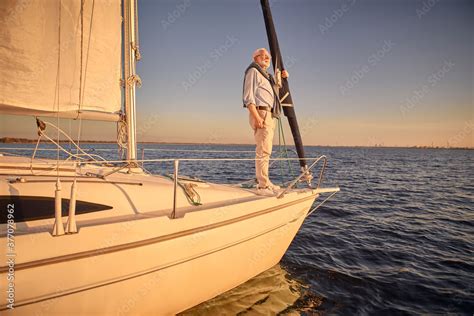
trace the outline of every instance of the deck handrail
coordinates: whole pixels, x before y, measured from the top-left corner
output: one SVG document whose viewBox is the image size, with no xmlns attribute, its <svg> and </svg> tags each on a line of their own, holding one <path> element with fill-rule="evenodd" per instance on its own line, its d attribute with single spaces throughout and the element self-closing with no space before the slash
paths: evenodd
<svg viewBox="0 0 474 316">
<path fill-rule="evenodd" d="M 318 182 L 316 188 L 317 189 L 319 189 L 327 163 L 327 157 L 324 155 L 322 155 L 316 159 L 308 168 L 302 171 L 300 175 L 293 180 L 284 190 L 277 195 L 277 199 L 282 197 L 298 183 L 302 178 L 307 177 L 311 175 L 310 170 L 316 166 L 319 161 L 323 160 L 324 162 L 319 174 Z M 309 160 L 312 158 L 306 158 Z"/>
</svg>

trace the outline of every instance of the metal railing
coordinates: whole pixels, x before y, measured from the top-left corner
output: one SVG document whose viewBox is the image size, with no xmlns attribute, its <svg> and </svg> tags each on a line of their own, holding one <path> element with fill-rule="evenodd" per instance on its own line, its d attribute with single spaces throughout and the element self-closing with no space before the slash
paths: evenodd
<svg viewBox="0 0 474 316">
<path fill-rule="evenodd" d="M 173 161 L 174 168 L 173 171 L 173 207 L 172 212 L 170 218 L 176 218 L 177 194 L 178 181 L 179 177 L 179 162 L 183 160 L 188 161 L 236 161 L 250 161 L 265 160 L 263 159 L 253 159 L 239 158 L 235 159 L 229 158 L 185 158 L 181 159 L 164 159 L 164 161 Z M 311 170 L 319 163 L 317 162 L 323 161 L 323 165 L 320 171 L 317 184 L 315 189 L 319 189 L 321 183 L 323 178 L 323 175 L 327 165 L 327 157 L 323 155 L 317 158 L 303 158 L 308 160 L 315 159 L 315 161 L 307 168 L 286 187 L 282 192 L 278 193 L 277 198 L 281 198 L 296 185 L 300 181 L 305 178 L 309 178 L 308 184 L 311 188 Z M 302 160 L 302 158 L 278 158 L 274 159 L 267 159 L 270 160 L 280 160 L 284 161 L 293 160 Z"/>
<path fill-rule="evenodd" d="M 326 168 L 327 162 L 327 158 L 324 154 L 318 158 L 306 169 L 294 180 L 281 192 L 277 195 L 277 198 L 281 198 L 299 182 L 302 178 L 310 176 L 311 174 L 310 172 L 312 168 L 317 165 L 318 162 L 322 160 L 324 161 L 322 168 L 321 168 L 316 189 L 318 189 L 319 188 L 322 181 L 323 175 Z"/>
<path fill-rule="evenodd" d="M 264 158 L 260 159 L 254 158 L 182 158 L 178 159 L 168 158 L 162 159 L 147 159 L 135 160 L 134 162 L 139 163 L 164 162 L 173 162 L 173 207 L 170 218 L 176 218 L 177 198 L 177 192 L 179 176 L 179 163 L 182 161 L 204 161 L 208 162 L 223 161 L 251 161 L 266 160 L 275 162 L 276 161 L 298 161 L 304 159 L 302 158 Z M 324 155 L 317 157 L 304 158 L 307 160 L 314 160 L 310 166 L 305 169 L 280 192 L 276 196 L 277 198 L 281 198 L 296 186 L 299 182 L 306 181 L 308 182 L 308 186 L 311 187 L 311 178 L 312 180 L 311 170 L 321 161 L 323 162 L 315 189 L 319 190 L 327 164 L 327 157 Z M 109 166 L 114 163 L 115 169 L 103 175 L 88 173 L 85 175 L 92 177 L 96 177 L 106 181 L 106 177 L 126 168 L 131 168 L 130 163 L 123 160 L 106 160 L 102 158 L 104 160 L 81 161 L 77 163 L 77 166 L 83 166 L 88 164 L 93 165 L 105 165 Z M 38 161 L 37 164 L 51 164 L 51 162 L 46 162 Z M 18 148 L 18 150 L 24 150 L 27 148 Z"/>
</svg>

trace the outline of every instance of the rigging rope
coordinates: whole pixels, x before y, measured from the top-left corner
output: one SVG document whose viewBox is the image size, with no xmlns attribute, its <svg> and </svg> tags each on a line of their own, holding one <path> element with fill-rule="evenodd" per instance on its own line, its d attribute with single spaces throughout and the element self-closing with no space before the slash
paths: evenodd
<svg viewBox="0 0 474 316">
<path fill-rule="evenodd" d="M 92 0 L 89 28 L 88 36 L 87 51 L 85 55 L 85 63 L 83 62 L 84 56 L 84 12 L 85 0 L 81 0 L 81 40 L 80 63 L 80 72 L 79 89 L 79 93 L 78 112 L 77 114 L 79 118 L 77 136 L 77 148 L 79 147 L 82 135 L 82 116 L 79 116 L 84 100 L 85 90 L 87 77 L 87 73 L 91 40 L 94 14 L 95 4 L 95 0 Z M 78 151 L 75 152 L 78 154 Z"/>
<path fill-rule="evenodd" d="M 285 137 L 284 132 L 283 125 L 281 121 L 281 118 L 278 119 L 279 137 L 279 146 L 281 155 L 285 154 L 287 159 L 288 157 L 289 159 L 288 153 L 288 149 L 287 149 Z M 288 165 L 289 173 L 291 174 L 292 172 L 291 165 L 289 161 L 288 160 Z M 285 162 L 281 162 L 280 167 L 282 170 L 282 164 Z M 281 144 L 281 140 L 283 143 L 283 149 L 280 148 L 282 148 Z M 281 138 L 280 140 L 280 136 L 281 134 Z"/>
<path fill-rule="evenodd" d="M 135 39 L 135 43 L 133 44 L 133 48 L 135 52 L 135 57 L 137 61 L 140 61 L 141 59 L 141 55 L 139 47 L 140 47 L 139 42 L 138 22 L 138 5 L 137 0 L 133 0 L 135 1 L 134 11 L 135 15 L 134 31 Z M 141 85 L 141 79 L 140 81 L 140 87 Z"/>
<path fill-rule="evenodd" d="M 80 71 L 79 86 L 78 107 L 77 116 L 79 116 L 79 119 L 77 135 L 77 144 L 78 144 L 76 148 L 76 160 L 78 160 L 77 156 L 79 153 L 79 148 L 81 136 L 82 126 L 82 117 L 78 115 L 80 114 L 83 98 L 83 90 L 82 86 L 83 82 L 83 53 L 84 31 L 84 6 L 85 0 L 81 0 L 81 7 L 80 11 L 81 21 L 81 37 L 80 48 L 81 46 L 80 53 Z M 90 35 L 89 38 L 90 40 Z"/>
<path fill-rule="evenodd" d="M 102 161 L 106 160 L 102 157 L 95 154 L 90 154 L 81 149 L 78 144 L 76 144 L 72 138 L 59 127 L 49 122 L 42 121 L 37 118 L 38 126 L 38 132 L 39 138 L 31 159 L 33 160 L 35 156 L 41 136 L 43 136 L 52 143 L 57 146 L 57 150 L 60 150 L 64 152 L 69 155 L 68 159 L 72 157 L 77 158 L 75 157 L 85 156 L 91 159 L 95 162 L 100 161 L 94 158 L 95 157 Z M 56 129 L 58 134 L 60 133 L 66 137 L 76 148 L 82 154 L 74 154 L 68 151 L 60 145 L 59 141 L 57 142 L 48 136 L 45 132 L 46 125 L 50 126 Z M 84 159 L 83 157 L 79 159 Z"/>
<path fill-rule="evenodd" d="M 126 123 L 124 115 L 121 115 L 121 117 L 119 121 L 117 121 L 117 131 L 116 135 L 117 135 L 118 154 L 120 158 L 121 159 L 125 159 L 126 154 L 127 150 L 127 123 Z"/>
<path fill-rule="evenodd" d="M 193 205 L 193 206 L 197 206 L 202 205 L 201 200 L 199 193 L 193 188 L 197 187 L 197 184 L 191 183 L 183 183 L 179 181 L 179 176 L 177 182 L 177 183 L 182 189 L 189 203 Z M 172 180 L 174 180 L 174 176 L 172 175 L 164 175 L 167 177 L 171 179 Z"/>
<path fill-rule="evenodd" d="M 56 123 L 58 127 L 59 125 L 59 117 L 60 103 L 59 99 L 60 93 L 60 76 L 61 54 L 61 8 L 62 4 L 60 0 L 59 2 L 58 23 L 58 59 L 57 70 L 56 85 L 55 102 L 57 106 L 56 119 Z M 57 155 L 56 160 L 57 158 L 56 166 L 57 164 L 57 178 L 59 182 L 59 169 L 60 151 L 58 147 L 57 149 Z M 59 130 L 57 132 L 57 141 L 59 144 L 59 139 L 60 135 Z"/>
</svg>

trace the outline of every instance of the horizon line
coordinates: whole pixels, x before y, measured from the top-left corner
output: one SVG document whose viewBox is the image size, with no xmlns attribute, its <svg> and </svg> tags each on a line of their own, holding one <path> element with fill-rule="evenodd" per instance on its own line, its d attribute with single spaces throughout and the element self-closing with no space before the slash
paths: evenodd
<svg viewBox="0 0 474 316">
<path fill-rule="evenodd" d="M 411 149 L 415 148 L 420 149 L 456 149 L 460 150 L 465 149 L 470 150 L 474 149 L 474 147 L 450 147 L 444 146 L 422 145 L 402 146 L 404 145 L 385 145 L 381 144 L 369 145 L 333 145 L 325 144 L 327 145 L 318 144 L 316 145 L 304 145 L 304 147 L 329 147 L 338 148 L 336 147 L 345 148 L 406 148 Z M 252 143 L 216 143 L 194 142 L 173 142 L 151 141 L 140 141 L 136 144 L 152 144 L 175 145 L 211 145 L 234 146 L 256 146 Z M 0 144 L 25 144 L 38 142 L 34 139 L 10 137 L 0 137 Z M 82 140 L 81 143 L 93 144 L 96 143 L 112 144 L 117 142 L 110 140 Z M 66 139 L 61 139 L 60 142 L 70 142 Z M 288 144 L 285 146 L 295 147 L 295 144 Z M 278 146 L 276 143 L 274 146 Z"/>
</svg>

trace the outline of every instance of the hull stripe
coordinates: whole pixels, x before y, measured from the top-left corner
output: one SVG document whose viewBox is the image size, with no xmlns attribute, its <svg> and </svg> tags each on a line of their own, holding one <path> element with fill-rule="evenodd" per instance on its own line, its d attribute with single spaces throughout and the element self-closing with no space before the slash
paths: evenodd
<svg viewBox="0 0 474 316">
<path fill-rule="evenodd" d="M 314 199 L 317 194 L 313 194 L 304 198 L 266 209 L 253 213 L 220 222 L 166 235 L 128 243 L 98 249 L 90 250 L 72 254 L 43 259 L 17 264 L 15 267 L 15 271 L 51 264 L 53 264 L 86 258 L 98 255 L 104 255 L 110 253 L 148 245 L 198 233 L 228 225 L 276 211 L 284 208 L 298 204 L 311 199 Z M 8 270 L 8 266 L 2 266 L 0 269 L 0 273 L 4 273 Z"/>
</svg>

